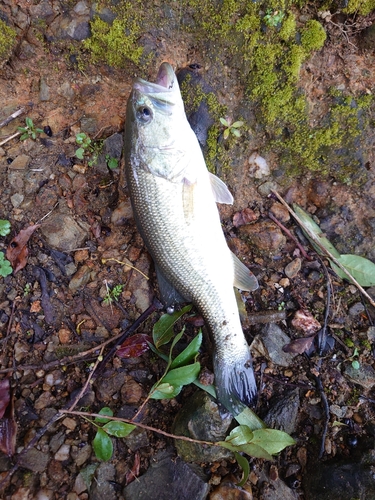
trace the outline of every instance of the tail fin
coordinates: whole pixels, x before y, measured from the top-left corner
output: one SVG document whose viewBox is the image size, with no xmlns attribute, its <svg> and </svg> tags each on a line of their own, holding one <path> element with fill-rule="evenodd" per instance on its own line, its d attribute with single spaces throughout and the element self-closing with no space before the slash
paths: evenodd
<svg viewBox="0 0 375 500">
<path fill-rule="evenodd" d="M 231 360 L 229 363 L 215 356 L 214 361 L 215 382 L 218 400 L 233 416 L 236 416 L 249 406 L 253 408 L 256 404 L 257 398 L 257 388 L 249 350 L 247 356 L 242 359 Z"/>
</svg>

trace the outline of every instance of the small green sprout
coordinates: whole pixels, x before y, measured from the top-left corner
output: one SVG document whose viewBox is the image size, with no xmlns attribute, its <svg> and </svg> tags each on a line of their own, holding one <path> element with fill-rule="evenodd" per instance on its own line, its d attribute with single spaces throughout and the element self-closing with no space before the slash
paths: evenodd
<svg viewBox="0 0 375 500">
<path fill-rule="evenodd" d="M 85 133 L 81 132 L 76 134 L 76 143 L 81 146 L 76 150 L 75 155 L 79 159 L 83 160 L 85 154 L 86 154 L 91 151 L 92 147 L 91 144 L 92 142 L 89 136 L 88 137 Z"/>
<path fill-rule="evenodd" d="M 107 293 L 104 299 L 103 298 L 103 303 L 106 305 L 110 305 L 115 300 L 116 302 L 119 298 L 122 292 L 125 285 L 123 284 L 117 284 L 119 285 L 115 285 L 111 290 L 107 287 Z"/>
<path fill-rule="evenodd" d="M 236 137 L 240 137 L 241 133 L 238 129 L 244 125 L 244 121 L 237 121 L 231 124 L 230 122 L 231 121 L 221 117 L 220 120 L 221 124 L 225 127 L 226 127 L 223 134 L 223 138 L 226 139 L 228 138 L 230 133 L 231 133 Z"/>
<path fill-rule="evenodd" d="M 284 12 L 276 10 L 271 9 L 267 9 L 266 14 L 264 17 L 264 20 L 268 27 L 275 27 L 279 26 L 282 22 L 285 16 Z"/>
<path fill-rule="evenodd" d="M 23 133 L 22 134 L 20 138 L 20 140 L 25 140 L 31 137 L 34 141 L 37 137 L 37 134 L 43 133 L 43 129 L 37 128 L 35 126 L 31 118 L 27 117 L 26 116 L 25 123 L 25 127 L 18 127 L 18 130 Z"/>
<path fill-rule="evenodd" d="M 11 264 L 5 257 L 4 253 L 2 252 L 0 252 L 0 276 L 5 277 L 11 274 L 13 270 Z"/>
<path fill-rule="evenodd" d="M 9 234 L 10 232 L 11 225 L 9 221 L 0 219 L 0 236 L 5 236 Z"/>
<path fill-rule="evenodd" d="M 31 285 L 30 283 L 26 283 L 26 285 L 25 285 L 23 290 L 24 296 L 26 296 L 30 294 L 31 290 Z"/>
<path fill-rule="evenodd" d="M 113 157 L 111 157 L 108 153 L 105 157 L 107 164 L 108 168 L 111 169 L 116 169 L 118 166 L 119 160 Z"/>
</svg>

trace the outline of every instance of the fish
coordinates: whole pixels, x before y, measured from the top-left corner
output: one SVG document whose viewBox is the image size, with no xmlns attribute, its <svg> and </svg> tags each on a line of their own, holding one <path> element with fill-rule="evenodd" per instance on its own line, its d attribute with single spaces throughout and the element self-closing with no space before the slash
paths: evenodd
<svg viewBox="0 0 375 500">
<path fill-rule="evenodd" d="M 208 171 L 198 140 L 187 120 L 183 101 L 175 72 L 169 62 L 162 62 L 154 83 L 139 78 L 135 80 L 127 104 L 124 138 L 125 177 L 137 228 L 154 262 L 161 298 L 166 308 L 172 308 L 180 303 L 192 302 L 203 318 L 213 341 L 213 365 L 217 398 L 224 408 L 235 416 L 242 412 L 246 406 L 255 406 L 257 390 L 250 351 L 241 326 L 234 287 L 248 291 L 255 291 L 259 286 L 256 278 L 251 272 L 229 249 L 221 225 L 217 203 L 233 204 L 233 196 L 223 181 Z"/>
</svg>

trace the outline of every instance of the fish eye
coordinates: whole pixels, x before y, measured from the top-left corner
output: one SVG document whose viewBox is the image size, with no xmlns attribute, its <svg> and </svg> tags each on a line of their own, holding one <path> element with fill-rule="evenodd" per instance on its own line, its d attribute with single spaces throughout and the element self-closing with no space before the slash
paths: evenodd
<svg viewBox="0 0 375 500">
<path fill-rule="evenodd" d="M 152 118 L 152 113 L 151 109 L 146 106 L 140 106 L 137 110 L 137 118 L 141 121 L 145 123 L 148 123 Z"/>
</svg>

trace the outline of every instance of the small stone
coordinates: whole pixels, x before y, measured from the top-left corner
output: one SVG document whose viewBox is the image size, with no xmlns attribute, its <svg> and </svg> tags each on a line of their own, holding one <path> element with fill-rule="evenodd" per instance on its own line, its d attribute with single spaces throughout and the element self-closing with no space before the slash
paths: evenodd
<svg viewBox="0 0 375 500">
<path fill-rule="evenodd" d="M 74 218 L 67 214 L 52 214 L 49 218 L 44 221 L 40 229 L 47 241 L 48 245 L 57 250 L 65 252 L 69 252 L 82 246 L 87 238 L 89 229 L 87 224 L 82 222 L 82 221 L 78 224 Z"/>
<path fill-rule="evenodd" d="M 69 344 L 72 338 L 72 332 L 68 329 L 64 328 L 61 328 L 58 333 L 59 340 L 61 344 Z"/>
<path fill-rule="evenodd" d="M 289 278 L 282 278 L 281 280 L 280 278 L 279 285 L 284 288 L 285 288 L 289 286 L 290 286 L 290 282 Z"/>
<path fill-rule="evenodd" d="M 344 374 L 346 376 L 353 382 L 363 387 L 368 390 L 372 388 L 375 384 L 375 372 L 374 368 L 370 365 L 368 365 L 361 363 L 358 369 L 353 368 L 353 367 L 350 363 L 345 367 Z"/>
<path fill-rule="evenodd" d="M 270 211 L 274 216 L 276 218 L 281 222 L 284 223 L 288 222 L 290 219 L 290 215 L 288 209 L 278 202 L 275 202 L 272 206 L 270 210 Z"/>
<path fill-rule="evenodd" d="M 39 97 L 41 101 L 49 101 L 50 97 L 50 89 L 46 82 L 44 78 L 41 78 L 40 82 L 40 86 Z"/>
<path fill-rule="evenodd" d="M 87 261 L 89 257 L 89 253 L 88 250 L 84 249 L 86 250 L 79 250 L 74 253 L 74 260 L 76 264 L 81 263 Z"/>
<path fill-rule="evenodd" d="M 54 459 L 61 462 L 65 461 L 69 459 L 70 451 L 70 445 L 66 444 L 63 444 L 56 453 L 54 457 Z"/>
<path fill-rule="evenodd" d="M 82 16 L 89 15 L 90 13 L 90 9 L 86 2 L 84 0 L 80 0 L 74 7 L 73 10 L 78 16 Z"/>
<path fill-rule="evenodd" d="M 31 449 L 27 451 L 25 455 L 21 455 L 19 458 L 19 465 L 30 470 L 34 472 L 45 472 L 49 459 L 49 454 L 41 451 L 35 448 L 31 448 Z"/>
<path fill-rule="evenodd" d="M 339 418 L 344 418 L 348 409 L 347 406 L 341 406 L 334 404 L 333 403 L 330 407 L 330 412 L 334 415 Z"/>
<path fill-rule="evenodd" d="M 87 170 L 87 166 L 82 164 L 74 164 L 72 168 L 75 172 L 82 174 L 85 174 Z"/>
<path fill-rule="evenodd" d="M 292 261 L 286 266 L 284 271 L 287 277 L 291 279 L 296 277 L 301 268 L 302 262 L 300 258 L 297 258 Z"/>
<path fill-rule="evenodd" d="M 239 228 L 239 235 L 249 240 L 252 245 L 256 246 L 259 251 L 265 251 L 271 254 L 276 253 L 281 247 L 285 245 L 286 241 L 285 237 L 277 225 L 270 221 L 261 221 L 250 225 L 244 225 Z"/>
<path fill-rule="evenodd" d="M 127 199 L 119 203 L 117 207 L 113 212 L 111 216 L 111 223 L 115 225 L 116 226 L 120 226 L 125 224 L 129 219 L 133 219 L 133 211 L 131 205 L 130 198 Z"/>
<path fill-rule="evenodd" d="M 290 343 L 291 339 L 274 323 L 271 323 L 262 327 L 261 334 L 256 336 L 250 347 L 254 350 L 267 357 L 274 363 L 281 366 L 289 367 L 293 359 L 298 354 L 287 353 L 283 351 L 283 346 Z"/>
<path fill-rule="evenodd" d="M 48 391 L 44 392 L 43 392 L 35 402 L 34 406 L 36 410 L 40 410 L 49 406 L 51 406 L 56 402 L 56 398 Z"/>
<path fill-rule="evenodd" d="M 367 331 L 367 337 L 368 339 L 372 344 L 375 340 L 375 326 L 370 326 Z"/>
<path fill-rule="evenodd" d="M 28 167 L 31 160 L 30 156 L 23 154 L 17 156 L 9 166 L 10 169 L 15 170 L 23 170 L 27 168 Z"/>
<path fill-rule="evenodd" d="M 270 170 L 269 166 L 264 158 L 260 156 L 257 152 L 253 152 L 255 153 L 252 153 L 249 159 L 249 174 L 255 178 L 257 179 L 261 179 L 263 177 L 270 175 Z"/>
<path fill-rule="evenodd" d="M 69 284 L 69 289 L 74 292 L 80 288 L 84 287 L 90 280 L 91 274 L 91 269 L 86 265 L 82 265 L 79 269 L 74 275 L 70 281 Z"/>
<path fill-rule="evenodd" d="M 19 193 L 14 193 L 16 194 L 12 195 L 10 199 L 12 204 L 14 208 L 18 208 L 22 203 L 24 199 L 24 195 L 23 195 Z"/>
<path fill-rule="evenodd" d="M 77 427 L 77 423 L 75 419 L 68 417 L 66 417 L 62 422 L 62 423 L 68 430 L 73 431 Z"/>
<path fill-rule="evenodd" d="M 353 317 L 353 316 L 357 316 L 362 313 L 365 309 L 364 305 L 360 302 L 356 303 L 352 306 L 349 309 L 349 315 Z"/>
</svg>

